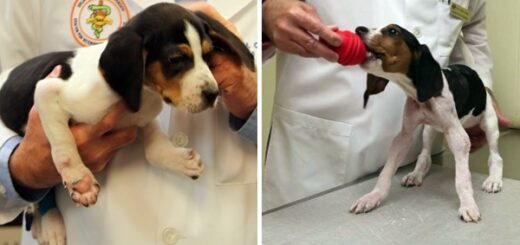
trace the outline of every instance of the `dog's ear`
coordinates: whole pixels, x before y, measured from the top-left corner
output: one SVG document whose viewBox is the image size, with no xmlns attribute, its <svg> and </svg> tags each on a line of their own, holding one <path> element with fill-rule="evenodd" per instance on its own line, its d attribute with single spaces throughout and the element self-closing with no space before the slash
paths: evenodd
<svg viewBox="0 0 520 245">
<path fill-rule="evenodd" d="M 223 25 L 217 21 L 201 12 L 194 13 L 201 19 L 204 25 L 205 30 L 209 37 L 212 42 L 214 49 L 222 51 L 229 54 L 233 59 L 238 66 L 245 65 L 250 71 L 255 71 L 254 57 L 249 50 L 242 41 L 242 40 L 230 31 Z"/>
<path fill-rule="evenodd" d="M 367 75 L 367 86 L 366 90 L 364 94 L 364 99 L 363 108 L 366 108 L 367 103 L 370 95 L 375 94 L 377 94 L 383 91 L 384 91 L 385 88 L 389 81 L 387 79 L 373 75 L 369 73 Z"/>
<path fill-rule="evenodd" d="M 413 55 L 414 57 L 411 63 L 410 70 L 410 76 L 417 91 L 417 97 L 420 102 L 424 102 L 434 96 L 438 96 L 441 94 L 443 86 L 442 72 L 440 67 L 433 57 L 429 49 L 426 45 L 421 45 L 419 52 L 415 52 Z"/>
<path fill-rule="evenodd" d="M 128 28 L 124 27 L 110 35 L 108 43 L 101 56 L 99 62 L 99 67 L 104 77 L 110 86 L 123 100 L 130 111 L 135 112 L 139 111 L 140 105 L 141 94 L 144 78 L 144 66 L 143 43 L 142 37 Z"/>
</svg>

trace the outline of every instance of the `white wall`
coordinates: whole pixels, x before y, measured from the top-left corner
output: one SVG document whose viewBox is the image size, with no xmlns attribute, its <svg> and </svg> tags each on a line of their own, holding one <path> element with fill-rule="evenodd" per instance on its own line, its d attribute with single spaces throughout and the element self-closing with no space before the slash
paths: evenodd
<svg viewBox="0 0 520 245">
<path fill-rule="evenodd" d="M 489 42 L 493 56 L 494 66 L 492 72 L 494 83 L 493 89 L 501 107 L 505 114 L 515 122 L 516 127 L 520 127 L 520 1 L 516 0 L 489 0 L 487 3 L 487 27 L 489 38 Z"/>
</svg>

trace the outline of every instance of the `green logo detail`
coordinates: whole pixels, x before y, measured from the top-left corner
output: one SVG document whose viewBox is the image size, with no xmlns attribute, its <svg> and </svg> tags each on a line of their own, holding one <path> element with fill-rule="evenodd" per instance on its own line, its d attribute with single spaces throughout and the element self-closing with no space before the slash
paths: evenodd
<svg viewBox="0 0 520 245">
<path fill-rule="evenodd" d="M 99 39 L 100 36 L 103 31 L 103 27 L 107 24 L 111 25 L 113 21 L 110 17 L 107 17 L 110 15 L 111 11 L 110 7 L 106 5 L 103 5 L 103 0 L 99 0 L 98 5 L 92 4 L 88 6 L 88 9 L 92 11 L 92 13 L 88 19 L 87 18 L 87 23 L 91 24 L 91 28 L 93 29 L 95 37 Z"/>
</svg>

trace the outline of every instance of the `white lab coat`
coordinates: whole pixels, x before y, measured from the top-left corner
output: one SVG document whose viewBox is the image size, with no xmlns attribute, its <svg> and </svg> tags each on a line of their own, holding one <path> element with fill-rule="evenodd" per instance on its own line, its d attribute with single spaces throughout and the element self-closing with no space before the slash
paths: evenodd
<svg viewBox="0 0 520 245">
<path fill-rule="evenodd" d="M 330 63 L 323 59 L 308 59 L 285 53 L 279 51 L 277 63 L 277 81 L 269 145 L 267 151 L 263 190 L 263 210 L 266 211 L 316 194 L 335 187 L 347 184 L 367 174 L 374 172 L 385 163 L 392 139 L 400 131 L 405 95 L 396 85 L 390 83 L 383 93 L 371 96 L 366 109 L 363 109 L 363 94 L 366 87 L 366 74 L 357 66 L 346 67 Z M 346 0 L 342 1 L 328 0 L 310 0 L 306 2 L 314 6 L 325 24 L 337 24 L 340 29 L 354 30 L 358 26 L 364 26 L 378 28 L 391 23 L 399 24 L 414 33 L 421 42 L 429 46 L 434 56 L 442 66 L 466 60 L 462 56 L 462 44 L 465 43 L 475 61 L 475 67 L 487 85 L 491 86 L 490 70 L 491 63 L 484 21 L 485 11 L 483 0 L 451 0 L 470 9 L 473 19 L 466 23 L 450 16 L 450 7 L 447 0 L 374 0 L 366 1 Z M 409 163 L 415 159 L 420 149 L 420 133 L 417 132 L 413 146 L 405 163 Z M 458 40 L 462 30 L 464 37 Z"/>
<path fill-rule="evenodd" d="M 57 188 L 57 202 L 66 222 L 68 244 L 192 244 L 256 244 L 256 145 L 242 138 L 230 129 L 228 123 L 228 113 L 220 103 L 217 108 L 194 115 L 188 115 L 178 111 L 165 109 L 161 115 L 161 127 L 169 133 L 174 143 L 196 149 L 200 153 L 206 168 L 203 175 L 196 181 L 177 173 L 170 173 L 147 164 L 140 140 L 120 150 L 104 172 L 95 176 L 102 187 L 96 206 L 88 208 L 75 206 L 63 188 Z M 82 1 L 55 0 L 35 1 L 13 1 L 0 6 L 11 9 L 11 16 L 4 16 L 1 21 L 14 21 L 9 25 L 0 22 L 1 26 L 7 28 L 0 31 L 5 44 L 0 45 L 1 61 L 4 68 L 15 65 L 38 54 L 51 51 L 73 49 L 81 44 L 72 36 L 71 16 L 75 14 L 73 5 L 79 6 Z M 257 38 L 256 27 L 256 1 L 228 0 L 209 0 L 224 16 L 235 23 L 246 43 L 254 50 Z M 105 0 L 106 4 L 118 3 L 132 16 L 146 6 L 160 1 Z M 118 13 L 113 6 L 112 12 L 124 15 L 122 19 L 114 17 L 114 23 L 124 23 L 126 16 L 122 7 Z M 22 244 L 33 244 L 27 232 Z M 104 35 L 112 28 L 107 26 Z"/>
</svg>

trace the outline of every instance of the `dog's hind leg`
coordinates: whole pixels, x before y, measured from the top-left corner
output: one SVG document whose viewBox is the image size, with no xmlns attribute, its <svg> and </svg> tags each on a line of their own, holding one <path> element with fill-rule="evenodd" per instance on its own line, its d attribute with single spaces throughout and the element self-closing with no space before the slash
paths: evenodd
<svg viewBox="0 0 520 245">
<path fill-rule="evenodd" d="M 498 148 L 499 129 L 498 124 L 498 120 L 494 109 L 491 102 L 490 96 L 488 95 L 487 103 L 487 107 L 484 112 L 484 116 L 480 122 L 480 126 L 484 131 L 488 142 L 489 148 L 490 153 L 488 161 L 489 173 L 489 177 L 483 182 L 482 189 L 483 190 L 489 193 L 494 193 L 498 192 L 502 189 L 503 161 L 499 153 Z"/>
<path fill-rule="evenodd" d="M 402 178 L 401 184 L 406 187 L 416 186 L 420 186 L 422 184 L 424 176 L 428 173 L 431 165 L 431 151 L 433 143 L 435 139 L 436 134 L 436 130 L 429 125 L 425 125 L 423 131 L 423 147 L 421 152 L 417 160 L 416 165 L 413 171 L 409 173 Z"/>
<path fill-rule="evenodd" d="M 97 200 L 97 195 L 99 191 L 99 185 L 95 179 L 91 171 L 84 165 L 78 152 L 75 140 L 69 127 L 70 114 L 60 107 L 60 96 L 61 90 L 65 82 L 58 78 L 46 78 L 37 83 L 34 97 L 35 105 L 38 110 L 43 128 L 52 149 L 52 158 L 58 172 L 61 176 L 64 185 L 68 190 L 73 201 L 82 205 L 87 206 L 94 204 Z"/>
<path fill-rule="evenodd" d="M 163 133 L 155 120 L 153 120 L 143 128 L 143 138 L 146 158 L 150 164 L 169 170 L 178 171 L 194 179 L 196 179 L 202 174 L 203 168 L 202 162 L 198 153 L 191 149 L 180 147 L 175 147 L 170 141 L 167 136 Z"/>
</svg>

